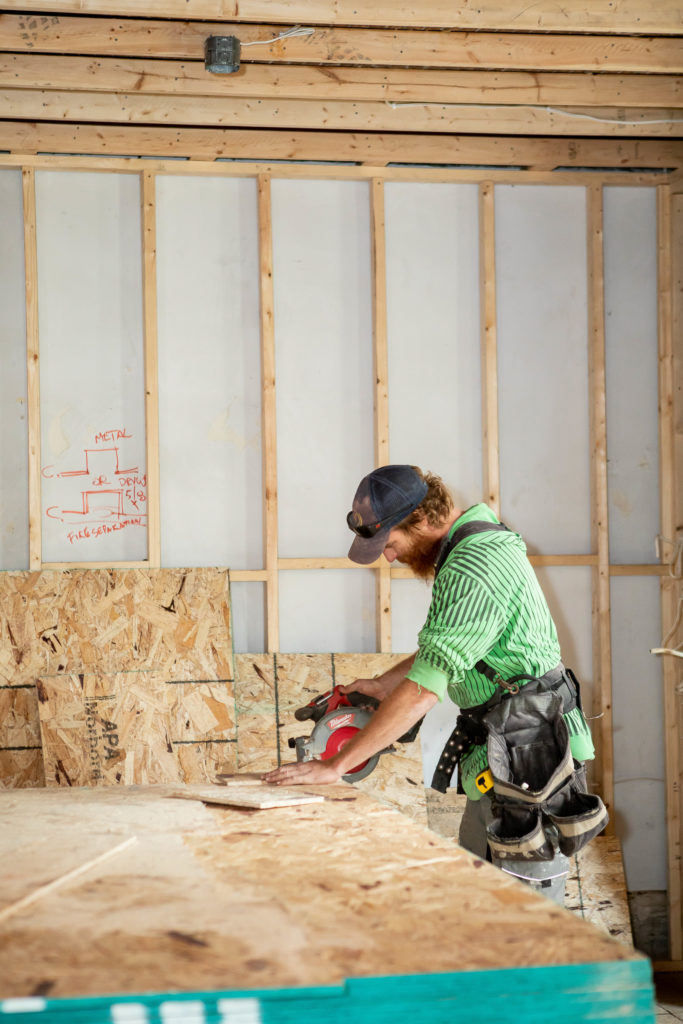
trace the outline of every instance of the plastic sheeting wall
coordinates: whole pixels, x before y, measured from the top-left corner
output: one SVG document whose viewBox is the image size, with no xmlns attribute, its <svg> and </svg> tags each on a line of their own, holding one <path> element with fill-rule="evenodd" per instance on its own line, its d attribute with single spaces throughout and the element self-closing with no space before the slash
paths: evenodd
<svg viewBox="0 0 683 1024">
<path fill-rule="evenodd" d="M 160 468 L 161 556 L 163 566 L 227 566 L 234 569 L 263 567 L 260 320 L 257 191 L 255 179 L 158 176 L 157 181 L 157 271 Z"/>
<path fill-rule="evenodd" d="M 656 190 L 609 187 L 604 190 L 606 395 L 610 561 L 614 563 L 648 563 L 656 560 L 655 539 L 659 531 L 657 276 Z M 627 886 L 631 890 L 666 889 L 666 858 L 662 662 L 648 652 L 662 643 L 658 581 L 653 578 L 625 577 L 611 580 L 611 601 L 616 833 L 623 839 Z"/>
<path fill-rule="evenodd" d="M 260 569 L 264 564 L 257 202 L 254 178 L 157 176 L 157 260 L 162 563 Z M 120 500 L 121 476 L 145 478 L 139 180 L 135 175 L 36 172 L 43 471 L 43 559 L 61 561 L 145 558 L 145 531 L 136 526 L 91 537 L 69 537 L 87 513 L 106 526 L 122 509 L 96 496 L 110 490 Z M 374 464 L 370 186 L 365 182 L 272 180 L 272 212 L 276 369 L 279 553 L 282 558 L 345 556 L 350 538 L 344 519 L 358 481 Z M 588 554 L 591 548 L 586 229 L 586 190 L 577 186 L 502 185 L 495 188 L 501 499 L 503 517 L 540 554 Z M 389 457 L 439 472 L 464 507 L 482 498 L 478 188 L 474 185 L 385 182 Z M 654 189 L 605 188 L 604 226 L 610 538 L 612 562 L 651 562 L 658 525 L 656 247 Z M 655 889 L 665 885 L 660 665 L 648 651 L 660 641 L 657 579 L 612 580 L 612 607 L 617 831 L 624 837 L 629 888 Z M 0 173 L 0 338 L 3 344 L 0 555 L 3 568 L 27 568 L 26 396 L 21 179 L 19 172 Z M 369 570 L 281 570 L 279 620 L 282 651 L 371 651 L 376 649 L 374 574 Z M 586 708 L 592 710 L 591 572 L 590 568 L 559 566 L 538 571 L 558 628 L 565 659 L 583 679 Z M 394 580 L 391 585 L 393 650 L 412 651 L 429 602 L 429 588 L 418 581 Z M 264 583 L 240 581 L 231 587 L 236 650 L 261 651 L 265 645 Z M 447 703 L 431 712 L 423 732 L 426 776 L 430 774 L 457 710 Z M 100 484 L 84 486 L 83 469 Z"/>
<path fill-rule="evenodd" d="M 343 556 L 349 547 L 349 535 L 345 520 L 359 479 L 373 468 L 372 276 L 371 270 L 369 185 L 365 182 L 280 180 L 272 182 L 273 271 L 276 368 L 279 532 L 278 547 L 280 557 Z M 279 582 L 281 651 L 375 650 L 374 582 L 372 574 L 327 570 L 323 572 L 281 572 Z M 311 607 L 323 611 L 312 622 Z"/>
<path fill-rule="evenodd" d="M 36 200 L 40 364 L 42 488 L 42 557 L 45 562 L 141 559 L 147 556 L 140 198 L 139 179 L 136 175 L 37 171 Z"/>
</svg>

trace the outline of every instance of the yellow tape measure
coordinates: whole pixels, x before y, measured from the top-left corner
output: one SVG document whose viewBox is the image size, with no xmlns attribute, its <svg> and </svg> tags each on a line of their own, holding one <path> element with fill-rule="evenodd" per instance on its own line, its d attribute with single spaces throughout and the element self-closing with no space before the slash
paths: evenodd
<svg viewBox="0 0 683 1024">
<path fill-rule="evenodd" d="M 475 783 L 479 791 L 483 794 L 489 791 L 493 786 L 493 777 L 491 772 L 488 768 L 478 774 L 475 779 Z"/>
</svg>

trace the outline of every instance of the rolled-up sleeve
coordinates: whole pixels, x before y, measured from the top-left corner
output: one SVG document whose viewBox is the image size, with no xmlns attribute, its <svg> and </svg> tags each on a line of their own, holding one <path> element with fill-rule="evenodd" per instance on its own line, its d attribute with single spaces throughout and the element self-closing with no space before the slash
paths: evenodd
<svg viewBox="0 0 683 1024">
<path fill-rule="evenodd" d="M 407 677 L 436 694 L 442 700 L 448 688 L 458 684 L 469 670 L 491 650 L 504 628 L 504 617 L 491 589 L 480 581 L 460 574 L 445 572 L 439 576 L 433 592 L 433 597 L 425 624 L 418 637 L 418 654 Z"/>
<path fill-rule="evenodd" d="M 428 690 L 436 695 L 441 702 L 446 696 L 449 681 L 446 673 L 421 660 L 418 655 L 413 665 L 405 677 L 415 682 L 421 688 Z"/>
</svg>

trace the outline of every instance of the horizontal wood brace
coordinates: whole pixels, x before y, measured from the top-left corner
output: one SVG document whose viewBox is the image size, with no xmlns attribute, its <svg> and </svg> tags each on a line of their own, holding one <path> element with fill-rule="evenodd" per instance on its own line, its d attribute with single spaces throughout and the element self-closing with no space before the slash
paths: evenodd
<svg viewBox="0 0 683 1024">
<path fill-rule="evenodd" d="M 597 71 L 683 74 L 683 39 L 672 36 L 638 36 L 553 34 L 550 46 L 548 35 L 535 33 L 445 30 L 440 31 L 374 28 L 370 30 L 337 26 L 318 26 L 301 35 L 286 35 L 295 25 L 255 24 L 240 22 L 204 22 L 91 17 L 73 15 L 44 17 L 7 13 L 0 15 L 0 51 L 38 53 L 203 60 L 205 40 L 210 35 L 234 35 L 241 41 L 241 62 L 246 65 L 254 62 L 433 68 L 459 68 L 567 71 Z"/>
<path fill-rule="evenodd" d="M 392 132 L 448 132 L 482 134 L 567 135 L 630 137 L 683 137 L 683 109 L 584 107 L 580 108 L 522 105 L 367 102 L 324 100 L 227 99 L 223 97 L 150 96 L 127 93 L 76 92 L 26 89 L 0 89 L 0 107 L 10 119 L 86 122 L 115 122 L 167 125 L 194 125 L 206 127 L 260 127 L 271 129 L 273 124 L 286 128 Z"/>
<path fill-rule="evenodd" d="M 368 102 L 375 101 L 449 104 L 490 103 L 508 105 L 546 105 L 662 108 L 683 106 L 683 77 L 675 75 L 642 75 L 473 70 L 469 71 L 311 66 L 261 65 L 241 68 L 238 73 L 222 75 L 208 73 L 202 61 L 143 60 L 0 53 L 0 88 L 9 88 L 128 93 L 140 95 L 213 96 L 234 99 L 306 99 Z"/>
<path fill-rule="evenodd" d="M 683 165 L 683 141 L 655 140 L 507 137 L 446 134 L 356 133 L 315 131 L 303 132 L 258 129 L 208 128 L 177 128 L 145 126 L 0 121 L 0 150 L 24 154 L 53 153 L 176 157 L 183 155 L 196 160 L 238 159 L 299 161 L 321 160 L 381 165 L 396 162 L 402 163 L 547 168 L 626 168 L 639 167 L 674 169 Z M 115 166 L 110 158 L 97 162 L 85 157 L 88 165 L 110 170 Z M 133 161 L 119 160 L 115 167 L 138 170 Z M 54 166 L 56 161 L 76 158 L 44 157 L 43 164 Z M 183 169 L 176 158 L 167 168 L 173 173 Z M 340 173 L 364 174 L 363 170 L 346 167 Z M 268 169 L 273 174 L 286 173 L 281 165 Z M 326 174 L 329 169 L 318 167 L 315 174 Z M 440 173 L 434 169 L 424 169 L 424 174 Z M 214 165 L 213 173 L 220 173 L 220 165 Z"/>
<path fill-rule="evenodd" d="M 148 0 L 143 5 L 137 0 L 5 0 L 4 9 L 26 12 L 34 11 L 44 15 L 64 13 L 149 17 L 156 18 L 254 22 L 269 21 L 288 24 L 462 29 L 504 31 L 563 32 L 610 32 L 616 34 L 680 34 L 683 17 L 677 0 L 622 0 L 617 5 L 611 0 L 563 0 L 561 5 L 551 0 L 541 0 L 531 5 L 525 0 L 490 0 L 485 4 L 466 0 L 455 6 L 451 0 L 433 0 L 417 5 L 411 0 L 375 0 L 367 4 L 359 4 L 354 0 L 293 0 L 275 5 L 271 0 Z"/>
</svg>

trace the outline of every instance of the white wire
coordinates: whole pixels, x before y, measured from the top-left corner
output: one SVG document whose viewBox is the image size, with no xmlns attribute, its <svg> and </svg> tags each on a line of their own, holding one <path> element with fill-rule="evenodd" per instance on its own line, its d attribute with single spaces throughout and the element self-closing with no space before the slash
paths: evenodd
<svg viewBox="0 0 683 1024">
<path fill-rule="evenodd" d="M 652 648 L 649 653 L 656 654 L 668 654 L 683 658 L 683 651 L 677 649 L 663 648 Z"/>
<path fill-rule="evenodd" d="M 249 42 L 245 42 L 241 44 L 242 48 L 253 45 L 267 44 L 284 38 L 296 36 L 307 36 L 315 33 L 315 29 L 311 27 L 294 26 L 293 28 L 289 29 L 270 39 L 260 40 L 256 40 Z"/>
<path fill-rule="evenodd" d="M 542 110 L 547 113 L 563 115 L 572 118 L 589 120 L 597 123 L 630 126 L 656 124 L 672 124 L 683 123 L 683 118 L 648 119 L 636 120 L 624 120 L 616 118 L 610 119 L 548 106 L 542 107 L 536 107 L 530 104 L 513 104 L 508 106 L 517 109 L 525 109 Z M 485 110 L 493 110 L 494 104 L 475 104 L 441 103 L 434 101 L 418 102 L 420 101 L 402 102 L 384 101 L 393 109 L 412 106 L 463 107 L 475 108 Z"/>
<path fill-rule="evenodd" d="M 655 537 L 655 552 L 657 558 L 662 558 L 661 547 L 662 543 L 672 545 L 673 551 L 669 563 L 669 575 L 675 579 L 683 579 L 683 537 L 673 541 L 660 534 Z"/>
</svg>

